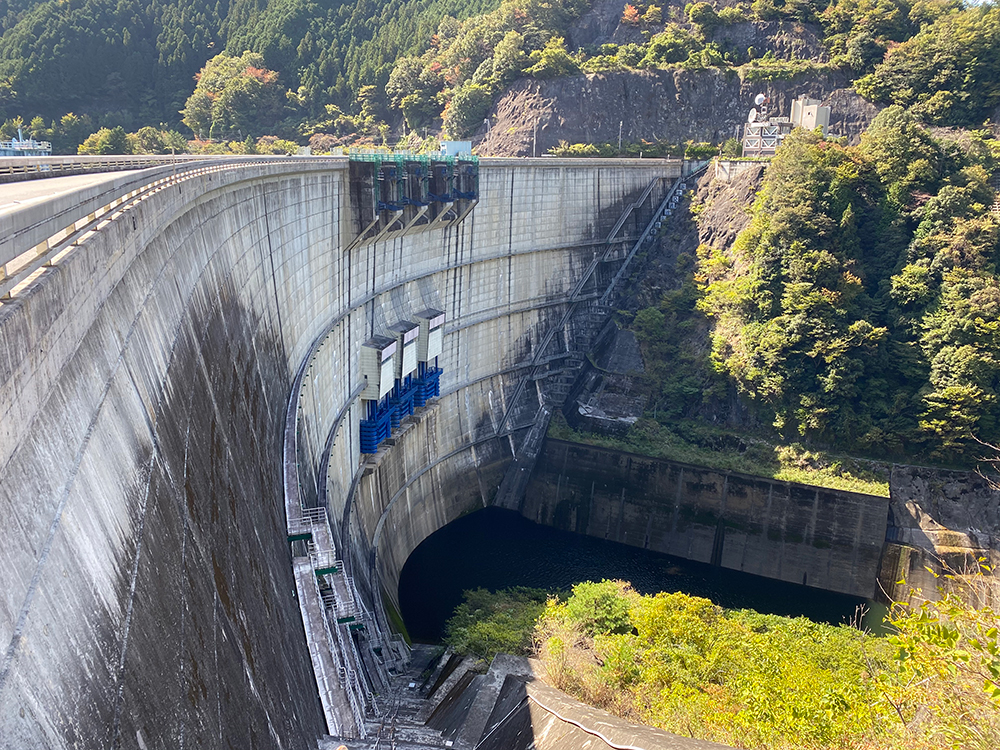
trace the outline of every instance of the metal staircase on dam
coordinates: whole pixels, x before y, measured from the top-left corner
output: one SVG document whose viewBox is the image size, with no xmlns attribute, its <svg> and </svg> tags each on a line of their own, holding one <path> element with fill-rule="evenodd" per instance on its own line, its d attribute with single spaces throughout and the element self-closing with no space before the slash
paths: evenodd
<svg viewBox="0 0 1000 750">
<path fill-rule="evenodd" d="M 452 746 L 439 730 L 427 725 L 429 702 L 426 695 L 427 667 L 438 659 L 440 649 L 425 645 L 415 645 L 410 669 L 392 675 L 386 685 L 385 693 L 384 710 L 381 714 L 369 716 L 364 722 L 364 739 L 336 736 L 321 737 L 317 750 L 335 750 L 343 745 L 349 748 L 364 748 L 372 750 L 427 750 L 443 748 Z"/>
<path fill-rule="evenodd" d="M 385 695 L 389 694 L 392 675 L 399 672 L 409 661 L 409 649 L 400 636 L 385 638 L 377 619 L 363 605 L 350 576 L 346 575 L 342 561 L 337 557 L 333 534 L 325 508 L 303 508 L 288 525 L 288 538 L 294 549 L 293 566 L 303 623 L 307 631 L 310 656 L 328 728 L 346 736 L 365 737 L 371 720 L 383 717 L 387 710 Z"/>
<path fill-rule="evenodd" d="M 680 201 L 688 181 L 705 170 L 710 162 L 705 162 L 675 181 L 652 211 L 648 211 L 644 229 L 629 247 L 628 238 L 618 236 L 632 215 L 639 213 L 663 178 L 654 178 L 637 200 L 627 206 L 569 295 L 567 308 L 556 324 L 548 328 L 537 346 L 523 376 L 518 381 L 496 430 L 497 435 L 509 435 L 528 428 L 524 438 L 513 450 L 514 458 L 505 474 L 493 504 L 499 507 L 516 510 L 520 505 L 554 411 L 564 405 L 583 366 L 588 352 L 599 333 L 610 320 L 615 292 L 636 254 L 654 241 L 657 233 L 670 220 Z M 603 269 L 614 264 L 618 266 L 604 286 L 600 287 Z M 526 414 L 530 415 L 528 422 L 519 421 Z"/>
</svg>

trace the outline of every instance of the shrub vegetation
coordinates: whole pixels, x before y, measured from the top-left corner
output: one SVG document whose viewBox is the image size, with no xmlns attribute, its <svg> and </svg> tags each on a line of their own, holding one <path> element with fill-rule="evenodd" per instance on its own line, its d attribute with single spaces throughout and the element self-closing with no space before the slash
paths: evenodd
<svg viewBox="0 0 1000 750">
<path fill-rule="evenodd" d="M 448 633 L 454 646 L 466 650 L 467 635 L 479 621 L 494 632 L 499 612 L 521 613 L 504 619 L 500 637 L 488 637 L 493 646 L 472 652 L 491 656 L 505 641 L 522 647 L 531 640 L 551 683 L 586 702 L 623 717 L 680 734 L 756 750 L 802 750 L 864 748 L 875 750 L 988 750 L 1000 744 L 1000 649 L 997 614 L 985 603 L 996 595 L 993 578 L 980 575 L 965 579 L 963 597 L 948 593 L 941 601 L 911 608 L 896 605 L 886 618 L 892 634 L 879 638 L 849 625 L 836 626 L 742 610 L 724 610 L 708 600 L 679 593 L 639 594 L 623 581 L 583 582 L 562 598 L 551 597 L 543 604 L 532 591 L 528 608 L 523 590 L 469 592 Z"/>
</svg>

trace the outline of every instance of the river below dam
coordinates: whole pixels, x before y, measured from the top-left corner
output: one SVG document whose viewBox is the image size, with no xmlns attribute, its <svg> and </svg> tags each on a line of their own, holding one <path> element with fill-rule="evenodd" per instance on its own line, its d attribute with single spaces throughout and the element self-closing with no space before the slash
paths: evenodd
<svg viewBox="0 0 1000 750">
<path fill-rule="evenodd" d="M 864 605 L 872 611 L 864 623 L 875 631 L 886 608 L 859 598 L 755 576 L 536 524 L 515 512 L 490 507 L 461 517 L 430 536 L 413 551 L 400 574 L 399 596 L 401 612 L 411 639 L 422 642 L 440 642 L 446 622 L 462 599 L 463 591 L 479 587 L 496 590 L 519 585 L 550 590 L 566 590 L 579 581 L 609 579 L 629 580 L 640 593 L 676 592 L 705 597 L 726 608 L 748 608 L 771 614 L 805 617 L 838 625 L 853 620 L 858 607 Z"/>
</svg>

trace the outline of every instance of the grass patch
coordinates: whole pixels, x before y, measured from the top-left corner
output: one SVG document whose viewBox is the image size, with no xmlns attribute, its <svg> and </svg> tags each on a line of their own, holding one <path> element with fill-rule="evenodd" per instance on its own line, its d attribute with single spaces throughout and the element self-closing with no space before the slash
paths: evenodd
<svg viewBox="0 0 1000 750">
<path fill-rule="evenodd" d="M 795 443 L 782 445 L 689 421 L 662 423 L 648 418 L 640 419 L 622 438 L 575 430 L 570 427 L 561 413 L 557 412 L 550 425 L 548 435 L 553 438 L 641 454 L 721 470 L 833 489 L 885 497 L 889 496 L 889 465 L 821 451 L 810 451 Z"/>
</svg>

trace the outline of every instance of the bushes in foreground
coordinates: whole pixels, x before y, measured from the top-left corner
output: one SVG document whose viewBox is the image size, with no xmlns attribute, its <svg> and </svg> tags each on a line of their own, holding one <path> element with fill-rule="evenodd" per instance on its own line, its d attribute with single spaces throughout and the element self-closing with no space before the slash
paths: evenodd
<svg viewBox="0 0 1000 750">
<path fill-rule="evenodd" d="M 972 596 L 946 595 L 942 601 L 914 608 L 894 607 L 886 619 L 894 634 L 880 639 L 849 625 L 836 626 L 743 610 L 725 610 L 706 599 L 679 593 L 639 594 L 625 581 L 578 583 L 568 596 L 544 598 L 543 591 L 519 588 L 493 593 L 480 589 L 469 592 L 447 627 L 447 639 L 458 651 L 490 658 L 498 651 L 537 655 L 544 663 L 550 683 L 582 700 L 628 719 L 685 735 L 724 743 L 735 747 L 774 750 L 833 748 L 986 750 L 1000 746 L 1000 620 L 987 603 L 996 599 L 993 579 L 974 575 Z"/>
</svg>

